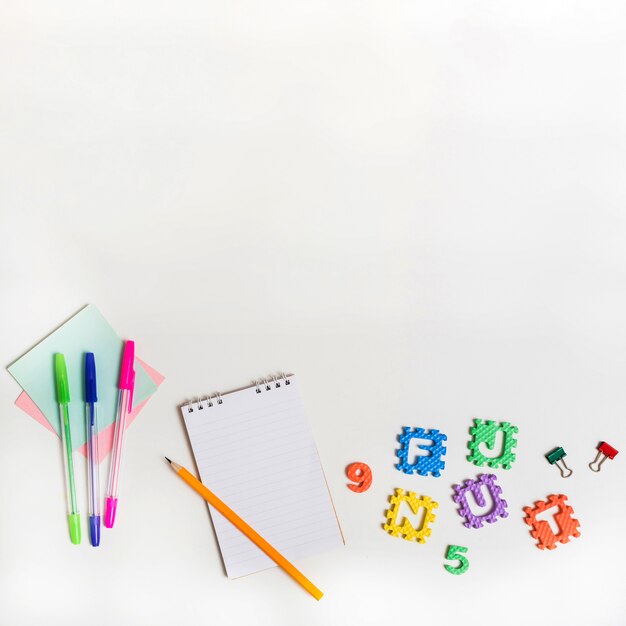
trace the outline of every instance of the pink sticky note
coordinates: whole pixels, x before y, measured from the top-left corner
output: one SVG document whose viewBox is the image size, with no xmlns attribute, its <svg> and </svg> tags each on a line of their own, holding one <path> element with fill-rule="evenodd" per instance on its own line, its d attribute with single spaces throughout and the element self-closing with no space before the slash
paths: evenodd
<svg viewBox="0 0 626 626">
<path fill-rule="evenodd" d="M 46 418 L 27 393 L 23 391 L 18 397 L 15 402 L 16 405 L 43 426 L 52 432 L 56 433 Z M 98 434 L 99 459 L 98 462 L 102 462 L 109 454 L 112 448 L 115 422 L 104 429 Z M 164 381 L 164 376 L 146 363 L 137 357 L 137 358 L 148 374 L 158 387 Z M 128 414 L 126 427 L 127 429 L 150 399 L 148 398 L 138 405 Z M 87 448 L 85 444 L 75 451 L 87 457 Z"/>
</svg>

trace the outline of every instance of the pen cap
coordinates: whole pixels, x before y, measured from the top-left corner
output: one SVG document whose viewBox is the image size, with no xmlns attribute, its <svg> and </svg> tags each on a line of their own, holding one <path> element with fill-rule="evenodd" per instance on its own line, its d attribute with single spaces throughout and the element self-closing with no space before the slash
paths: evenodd
<svg viewBox="0 0 626 626">
<path fill-rule="evenodd" d="M 134 341 L 130 340 L 125 342 L 125 344 L 122 359 L 121 369 L 119 383 L 119 388 L 124 389 L 133 390 L 134 386 L 135 373 L 133 368 L 134 362 Z"/>
<path fill-rule="evenodd" d="M 70 534 L 71 543 L 76 545 L 81 543 L 81 529 L 80 514 L 74 513 L 68 515 L 68 518 Z"/>
<path fill-rule="evenodd" d="M 96 370 L 95 363 L 95 358 L 93 353 L 89 352 L 85 356 L 85 401 L 88 403 L 92 403 L 97 402 Z"/>
<path fill-rule="evenodd" d="M 64 355 L 60 353 L 55 353 L 55 373 L 57 392 L 57 399 L 60 404 L 65 404 L 70 402 L 70 397 L 68 380 L 65 359 Z"/>
</svg>

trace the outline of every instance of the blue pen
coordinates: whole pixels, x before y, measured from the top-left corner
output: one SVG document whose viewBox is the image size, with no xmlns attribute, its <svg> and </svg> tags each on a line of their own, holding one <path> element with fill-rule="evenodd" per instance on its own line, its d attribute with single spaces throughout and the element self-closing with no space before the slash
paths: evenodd
<svg viewBox="0 0 626 626">
<path fill-rule="evenodd" d="M 94 354 L 90 352 L 85 354 L 85 392 L 87 440 L 88 446 L 88 473 L 89 495 L 89 520 L 91 544 L 98 547 L 100 541 L 100 499 L 99 476 L 98 431 L 97 420 L 97 394 L 95 361 Z"/>
</svg>

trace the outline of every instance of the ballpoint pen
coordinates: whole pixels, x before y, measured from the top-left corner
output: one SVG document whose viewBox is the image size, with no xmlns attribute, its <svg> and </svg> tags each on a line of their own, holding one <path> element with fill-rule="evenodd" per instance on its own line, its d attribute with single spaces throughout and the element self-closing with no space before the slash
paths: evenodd
<svg viewBox="0 0 626 626">
<path fill-rule="evenodd" d="M 55 357 L 55 373 L 60 419 L 62 444 L 64 449 L 64 462 L 66 481 L 66 494 L 68 518 L 71 542 L 78 545 L 81 540 L 80 516 L 77 505 L 72 453 L 71 434 L 68 405 L 70 401 L 69 387 L 65 359 L 63 354 L 57 353 Z"/>
<path fill-rule="evenodd" d="M 89 513 L 90 535 L 92 546 L 98 546 L 100 542 L 100 526 L 101 522 L 100 509 L 99 464 L 98 441 L 97 406 L 97 392 L 95 358 L 93 353 L 89 352 L 85 354 L 85 396 L 86 428 L 88 439 L 87 452 L 89 496 Z"/>
<path fill-rule="evenodd" d="M 115 428 L 110 470 L 104 522 L 105 527 L 110 528 L 114 525 L 118 500 L 118 484 L 123 442 L 126 425 L 127 414 L 132 410 L 132 401 L 135 381 L 134 360 L 134 341 L 126 341 L 123 352 L 119 383 L 119 390 Z"/>
</svg>

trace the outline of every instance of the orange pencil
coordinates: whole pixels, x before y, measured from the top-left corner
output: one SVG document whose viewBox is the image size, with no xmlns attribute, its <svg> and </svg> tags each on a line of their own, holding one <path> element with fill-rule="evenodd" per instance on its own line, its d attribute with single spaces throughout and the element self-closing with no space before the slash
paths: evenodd
<svg viewBox="0 0 626 626">
<path fill-rule="evenodd" d="M 181 478 L 243 533 L 295 580 L 317 600 L 321 599 L 323 593 L 292 564 L 230 508 L 185 468 L 165 457 L 172 468 Z"/>
</svg>

